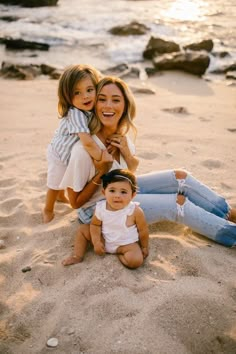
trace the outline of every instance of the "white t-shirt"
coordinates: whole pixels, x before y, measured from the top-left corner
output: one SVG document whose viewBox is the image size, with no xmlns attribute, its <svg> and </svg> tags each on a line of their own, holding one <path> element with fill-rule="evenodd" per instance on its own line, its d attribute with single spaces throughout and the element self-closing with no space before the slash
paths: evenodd
<svg viewBox="0 0 236 354">
<path fill-rule="evenodd" d="M 60 189 L 65 189 L 69 187 L 76 192 L 80 192 L 85 186 L 94 176 L 96 173 L 92 158 L 90 156 L 84 148 L 80 140 L 74 144 L 71 152 L 71 156 L 65 173 L 60 185 Z M 101 192 L 102 190 L 102 186 L 100 186 L 90 199 L 83 205 L 83 208 L 87 208 L 93 205 L 98 201 L 105 198 Z M 120 157 L 120 162 L 114 160 L 112 165 L 111 170 L 120 168 L 125 169 L 128 167 L 122 155 Z M 91 136 L 97 144 L 102 150 L 106 149 L 105 145 L 102 142 L 96 135 Z M 135 154 L 135 147 L 131 140 L 127 137 L 128 144 L 131 154 Z"/>
</svg>

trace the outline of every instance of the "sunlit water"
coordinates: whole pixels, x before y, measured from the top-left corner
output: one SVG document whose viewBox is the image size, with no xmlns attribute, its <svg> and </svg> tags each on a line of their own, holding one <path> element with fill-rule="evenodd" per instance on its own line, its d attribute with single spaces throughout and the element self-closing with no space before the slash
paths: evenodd
<svg viewBox="0 0 236 354">
<path fill-rule="evenodd" d="M 15 52 L 11 51 L 6 51 L 4 45 L 0 45 L 1 60 L 8 60 L 27 63 L 45 63 L 60 67 L 64 67 L 70 63 L 86 62 L 96 66 L 101 69 L 123 62 L 132 63 L 142 61 L 142 53 L 151 35 L 169 40 L 175 40 L 178 44 L 183 45 L 209 38 L 214 40 L 214 51 L 228 51 L 231 55 L 223 59 L 211 58 L 210 69 L 236 61 L 236 0 L 148 0 L 140 1 L 125 0 L 59 0 L 57 7 L 30 8 L 10 7 L 0 5 L 0 16 L 16 16 L 19 20 L 10 22 L 0 20 L 0 37 L 22 38 L 26 40 L 43 42 L 51 45 L 49 52 L 36 51 L 37 57 L 30 51 Z M 111 35 L 108 31 L 113 26 L 126 24 L 134 20 L 147 25 L 151 29 L 147 34 L 140 36 L 132 36 L 124 37 Z"/>
</svg>

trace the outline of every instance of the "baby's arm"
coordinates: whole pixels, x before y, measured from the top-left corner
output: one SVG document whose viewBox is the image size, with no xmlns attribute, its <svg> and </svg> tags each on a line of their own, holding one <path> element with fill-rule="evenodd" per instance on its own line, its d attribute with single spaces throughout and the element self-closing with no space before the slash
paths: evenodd
<svg viewBox="0 0 236 354">
<path fill-rule="evenodd" d="M 135 211 L 135 219 L 139 235 L 139 239 L 141 248 L 143 255 L 144 259 L 145 258 L 148 256 L 149 252 L 149 232 L 148 227 L 143 210 L 140 207 L 136 206 Z"/>
<path fill-rule="evenodd" d="M 91 239 L 93 244 L 95 253 L 99 255 L 103 255 L 105 254 L 105 250 L 104 243 L 102 240 L 102 234 L 101 230 L 102 222 L 94 215 L 92 218 L 90 226 Z"/>
<path fill-rule="evenodd" d="M 85 149 L 93 159 L 100 161 L 102 156 L 102 151 L 101 149 L 95 142 L 92 138 L 90 134 L 86 133 L 78 133 L 78 135 Z"/>
</svg>

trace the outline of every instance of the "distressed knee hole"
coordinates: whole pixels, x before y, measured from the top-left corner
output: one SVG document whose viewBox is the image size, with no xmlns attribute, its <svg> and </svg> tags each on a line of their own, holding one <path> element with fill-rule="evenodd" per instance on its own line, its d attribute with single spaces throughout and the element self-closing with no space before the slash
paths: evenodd
<svg viewBox="0 0 236 354">
<path fill-rule="evenodd" d="M 181 180 L 186 178 L 187 176 L 187 172 L 186 172 L 182 170 L 176 170 L 174 171 L 176 179 L 180 179 Z"/>
<path fill-rule="evenodd" d="M 177 204 L 182 205 L 184 204 L 186 199 L 185 196 L 181 195 L 177 195 L 177 196 L 176 200 Z"/>
</svg>

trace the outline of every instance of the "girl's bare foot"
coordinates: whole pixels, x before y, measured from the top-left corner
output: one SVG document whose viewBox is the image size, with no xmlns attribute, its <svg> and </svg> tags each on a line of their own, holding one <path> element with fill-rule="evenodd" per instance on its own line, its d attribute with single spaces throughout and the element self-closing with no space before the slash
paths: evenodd
<svg viewBox="0 0 236 354">
<path fill-rule="evenodd" d="M 54 213 L 45 209 L 43 209 L 42 214 L 43 219 L 43 223 L 49 223 L 52 219 L 53 221 L 53 219 L 55 215 Z"/>
<path fill-rule="evenodd" d="M 62 261 L 62 265 L 66 266 L 73 265 L 79 263 L 83 261 L 83 258 L 79 256 L 71 255 L 73 256 L 71 256 L 67 258 Z"/>
<path fill-rule="evenodd" d="M 230 211 L 230 214 L 228 220 L 232 222 L 236 223 L 236 208 L 232 208 Z"/>
</svg>

